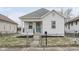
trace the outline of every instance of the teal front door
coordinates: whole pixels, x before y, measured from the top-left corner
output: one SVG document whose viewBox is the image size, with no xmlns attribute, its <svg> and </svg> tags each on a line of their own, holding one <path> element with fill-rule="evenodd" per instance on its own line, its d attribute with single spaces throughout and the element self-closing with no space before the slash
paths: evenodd
<svg viewBox="0 0 79 59">
<path fill-rule="evenodd" d="M 41 22 L 36 22 L 36 33 L 41 33 Z"/>
</svg>

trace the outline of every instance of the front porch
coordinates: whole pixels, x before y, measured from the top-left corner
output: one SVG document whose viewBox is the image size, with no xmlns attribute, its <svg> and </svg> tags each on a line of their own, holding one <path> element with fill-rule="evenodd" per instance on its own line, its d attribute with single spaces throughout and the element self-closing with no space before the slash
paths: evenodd
<svg viewBox="0 0 79 59">
<path fill-rule="evenodd" d="M 37 22 L 33 21 L 35 22 L 32 21 L 30 22 L 24 22 L 24 34 L 27 35 L 33 35 L 42 34 L 42 22 L 40 21 L 41 22 Z"/>
</svg>

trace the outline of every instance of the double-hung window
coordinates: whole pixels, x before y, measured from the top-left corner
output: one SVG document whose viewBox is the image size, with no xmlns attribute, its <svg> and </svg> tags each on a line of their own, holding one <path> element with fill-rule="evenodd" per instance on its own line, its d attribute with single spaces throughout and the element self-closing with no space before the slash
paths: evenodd
<svg viewBox="0 0 79 59">
<path fill-rule="evenodd" d="M 51 27 L 54 28 L 56 28 L 56 21 L 52 21 L 51 23 Z"/>
<path fill-rule="evenodd" d="M 32 22 L 29 22 L 29 29 L 32 29 Z"/>
</svg>

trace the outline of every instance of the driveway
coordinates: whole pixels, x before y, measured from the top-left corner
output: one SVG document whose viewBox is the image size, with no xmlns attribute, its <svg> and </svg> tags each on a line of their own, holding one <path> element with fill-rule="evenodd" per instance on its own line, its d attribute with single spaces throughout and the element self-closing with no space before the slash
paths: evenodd
<svg viewBox="0 0 79 59">
<path fill-rule="evenodd" d="M 0 51 L 79 51 L 79 47 L 49 47 L 43 48 L 45 47 L 41 48 L 43 47 L 30 47 L 26 48 L 0 48 Z"/>
</svg>

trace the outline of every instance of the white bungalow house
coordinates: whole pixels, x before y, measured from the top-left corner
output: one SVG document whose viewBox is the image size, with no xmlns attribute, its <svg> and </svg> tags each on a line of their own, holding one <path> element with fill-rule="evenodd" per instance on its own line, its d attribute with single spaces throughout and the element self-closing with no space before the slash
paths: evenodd
<svg viewBox="0 0 79 59">
<path fill-rule="evenodd" d="M 65 32 L 68 33 L 79 33 L 79 16 L 77 17 L 76 17 L 69 21 L 65 23 Z"/>
<path fill-rule="evenodd" d="M 16 33 L 17 32 L 17 28 L 18 24 L 9 18 L 1 14 L 0 15 L 0 33 Z"/>
<path fill-rule="evenodd" d="M 56 11 L 54 10 L 50 11 L 46 9 L 42 8 L 33 12 L 20 17 L 20 18 L 22 21 L 23 23 L 24 21 L 24 34 L 32 35 L 36 34 L 40 33 L 38 34 L 45 35 L 46 30 L 47 31 L 47 35 L 50 36 L 64 36 L 64 17 Z"/>
</svg>

